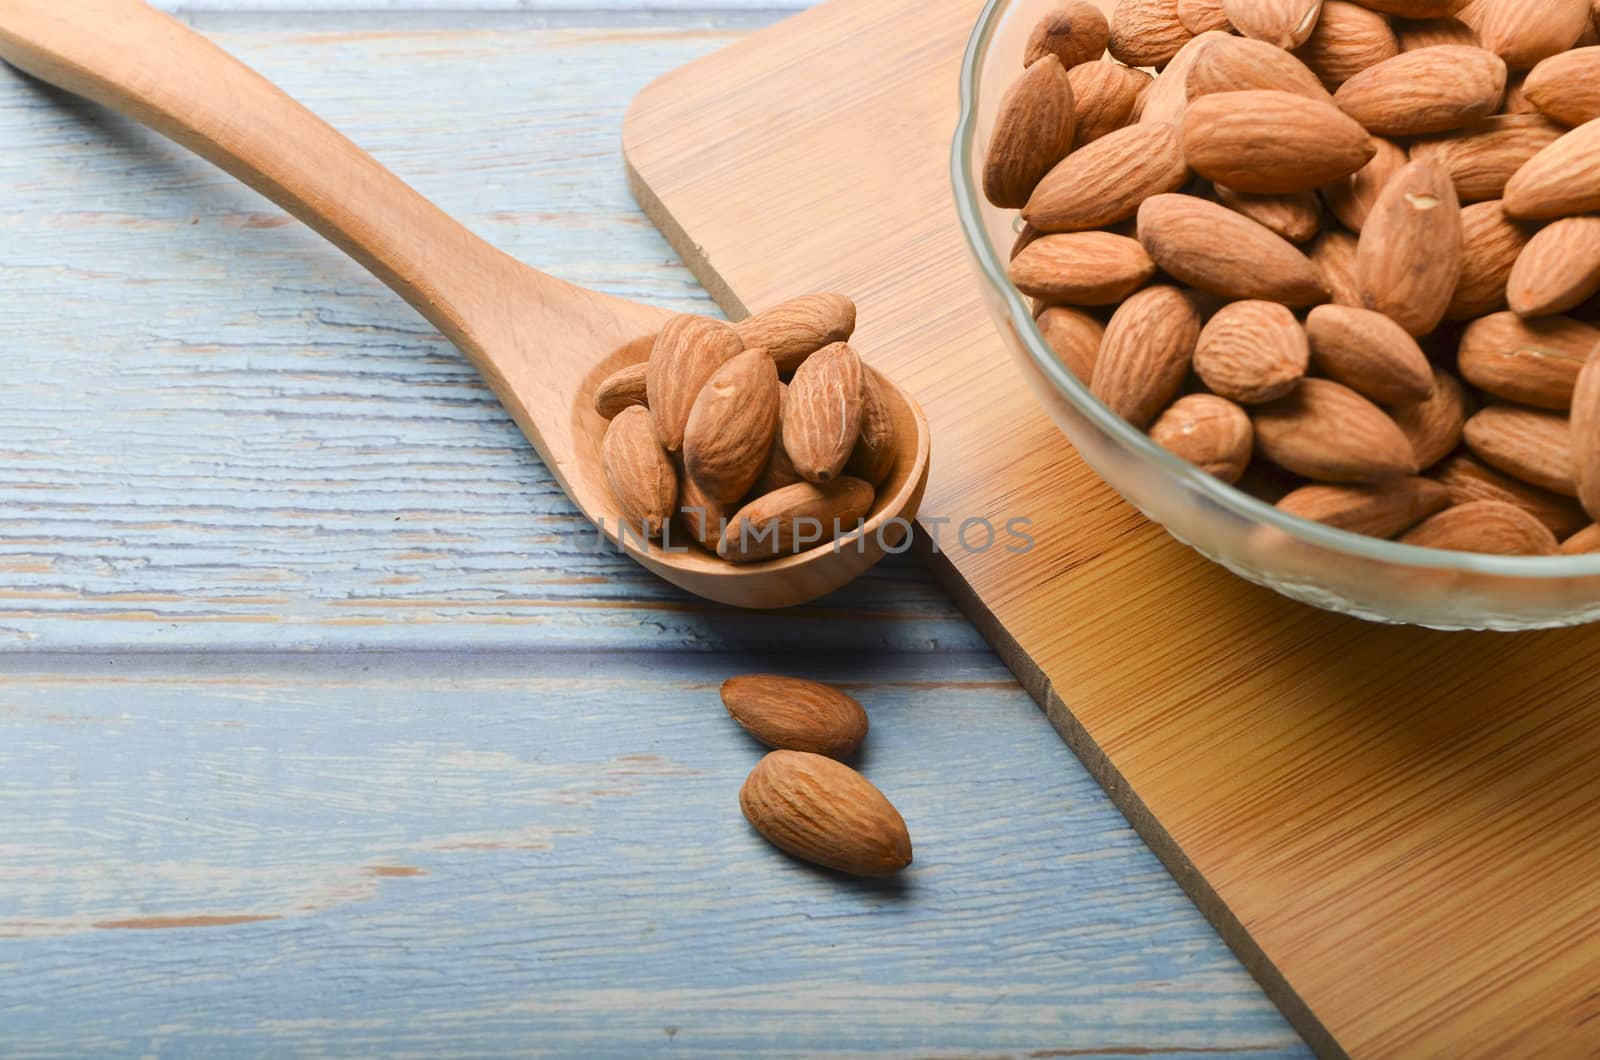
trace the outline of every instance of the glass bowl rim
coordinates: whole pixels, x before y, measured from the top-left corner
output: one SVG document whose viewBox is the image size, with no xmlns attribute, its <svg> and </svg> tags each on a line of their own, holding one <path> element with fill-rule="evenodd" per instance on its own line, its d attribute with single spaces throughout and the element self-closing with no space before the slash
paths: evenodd
<svg viewBox="0 0 1600 1060">
<path fill-rule="evenodd" d="M 1060 362 L 1040 332 L 1030 306 L 1008 279 L 1007 269 L 989 239 L 980 212 L 979 193 L 970 162 L 976 137 L 981 68 L 1002 12 L 1018 0 L 987 0 L 966 46 L 960 76 L 960 110 L 952 145 L 951 164 L 952 189 L 962 234 L 983 278 L 1005 301 L 1013 326 L 1035 366 L 1090 423 L 1128 450 L 1219 507 L 1252 522 L 1263 523 L 1294 538 L 1345 555 L 1397 565 L 1521 579 L 1600 577 L 1600 554 L 1529 557 L 1457 552 L 1404 544 L 1342 530 L 1291 515 L 1224 482 L 1166 451 L 1105 406 Z"/>
</svg>

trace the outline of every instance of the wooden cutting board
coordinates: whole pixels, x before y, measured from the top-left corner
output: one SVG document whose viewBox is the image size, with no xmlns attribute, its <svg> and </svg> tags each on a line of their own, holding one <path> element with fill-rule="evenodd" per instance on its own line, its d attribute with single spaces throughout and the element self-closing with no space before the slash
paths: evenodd
<svg viewBox="0 0 1600 1060">
<path fill-rule="evenodd" d="M 1600 1049 L 1600 632 L 1591 629 L 1529 635 L 1451 634 L 1365 624 L 1292 603 L 1237 579 L 1168 538 L 1095 479 L 1039 409 L 988 320 L 956 228 L 947 175 L 960 54 L 982 4 L 974 0 L 834 0 L 664 77 L 639 95 L 624 132 L 626 154 L 639 200 L 731 317 L 808 290 L 847 290 L 861 305 L 860 349 L 922 399 L 934 426 L 934 467 L 922 516 L 931 520 L 1031 518 L 1035 547 L 1025 554 L 957 549 L 951 527 L 937 536 L 953 550 L 934 559 L 959 598 L 1069 742 L 1302 1033 L 1322 1054 L 1365 1057 L 1574 1055 Z"/>
</svg>

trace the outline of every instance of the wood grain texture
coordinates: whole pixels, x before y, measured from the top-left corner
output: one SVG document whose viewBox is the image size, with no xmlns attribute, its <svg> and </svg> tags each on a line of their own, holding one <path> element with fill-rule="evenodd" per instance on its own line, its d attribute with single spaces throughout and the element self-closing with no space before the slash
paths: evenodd
<svg viewBox="0 0 1600 1060">
<path fill-rule="evenodd" d="M 952 549 L 936 561 L 973 616 L 1072 745 L 1314 1047 L 1331 1056 L 1581 1055 L 1593 1050 L 1600 951 L 1600 896 L 1586 883 L 1600 872 L 1600 775 L 1583 765 L 1600 755 L 1600 640 L 1591 629 L 1522 636 L 1446 634 L 1371 625 L 1302 607 L 1236 579 L 1166 537 L 1102 485 L 1051 427 L 991 329 L 957 230 L 947 172 L 960 54 L 982 5 L 972 0 L 854 4 L 836 0 L 660 79 L 636 101 L 624 137 L 640 200 L 731 314 L 783 290 L 837 287 L 858 292 L 861 349 L 922 396 L 935 427 L 937 459 L 923 518 L 1032 517 L 1036 548 L 1021 556 Z M 921 46 L 900 46 L 913 23 Z"/>
<path fill-rule="evenodd" d="M 899 881 L 864 884 L 806 867 L 774 852 L 741 819 L 736 792 L 763 749 L 723 714 L 717 679 L 736 667 L 795 668 L 796 657 L 625 658 L 447 654 L 253 657 L 35 657 L 0 676 L 0 808 L 0 1018 L 7 1055 L 255 1054 L 836 1056 L 1299 1056 L 1292 1034 L 991 655 L 950 655 L 936 661 L 839 656 L 805 669 L 861 698 L 874 723 L 859 765 L 897 804 L 911 827 L 917 862 Z"/>
<path fill-rule="evenodd" d="M 578 516 L 468 364 L 398 299 L 270 204 L 150 133 L 0 69 L 0 320 L 9 372 L 0 393 L 0 1002 L 0 1051 L 12 1056 L 329 1054 L 812 1056 L 1304 1056 L 1304 1048 L 913 557 L 893 559 L 819 606 L 755 617 L 695 603 L 616 555 L 594 555 Z M 400 16 L 200 13 L 191 20 L 308 103 L 484 237 L 568 279 L 680 310 L 717 311 L 629 198 L 615 146 L 628 95 L 655 75 L 736 39 L 766 16 L 433 13 Z M 767 668 L 844 680 L 874 715 L 867 768 L 908 814 L 918 846 L 911 899 L 849 886 L 773 855 L 738 818 L 737 786 L 760 752 L 722 713 L 715 688 L 728 673 Z"/>
</svg>

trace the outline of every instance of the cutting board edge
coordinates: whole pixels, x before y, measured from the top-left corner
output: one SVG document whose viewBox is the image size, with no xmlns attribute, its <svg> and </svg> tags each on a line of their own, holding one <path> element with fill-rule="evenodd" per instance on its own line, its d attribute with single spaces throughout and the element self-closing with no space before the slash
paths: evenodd
<svg viewBox="0 0 1600 1060">
<path fill-rule="evenodd" d="M 948 555 L 930 548 L 926 533 L 919 527 L 915 535 L 916 549 L 952 598 L 1045 714 L 1062 739 L 1289 1021 L 1318 1055 L 1329 1060 L 1348 1060 L 1348 1055 L 1249 934 L 1241 922 L 1190 863 L 1176 843 L 1070 711 L 1042 669 L 1028 655 L 972 589 Z M 631 129 L 638 113 L 638 100 L 665 87 L 659 79 L 640 91 L 624 120 L 622 152 L 627 181 L 636 202 L 729 319 L 740 320 L 751 311 L 718 273 L 702 249 L 652 189 L 633 158 Z"/>
</svg>

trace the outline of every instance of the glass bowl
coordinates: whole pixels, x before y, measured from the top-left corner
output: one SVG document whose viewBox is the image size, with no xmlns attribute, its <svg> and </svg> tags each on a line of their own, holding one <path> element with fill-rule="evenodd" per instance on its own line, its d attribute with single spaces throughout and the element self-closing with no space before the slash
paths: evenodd
<svg viewBox="0 0 1600 1060">
<path fill-rule="evenodd" d="M 1600 554 L 1556 557 L 1500 557 L 1421 548 L 1352 534 L 1288 515 L 1170 455 L 1103 405 L 1059 362 L 1035 324 L 1029 301 L 1007 281 L 1006 266 L 1016 231 L 1016 212 L 992 207 L 981 194 L 977 178 L 1000 98 L 1021 70 L 1025 39 L 1036 20 L 1053 6 L 1052 0 L 989 0 L 970 38 L 961 72 L 960 113 L 951 160 L 955 202 L 985 302 L 1002 337 L 1050 415 L 1085 460 L 1112 488 L 1179 540 L 1243 578 L 1308 604 L 1370 620 L 1451 629 L 1521 630 L 1575 625 L 1600 619 Z"/>
</svg>

